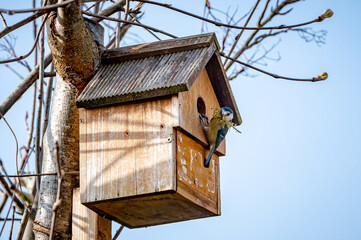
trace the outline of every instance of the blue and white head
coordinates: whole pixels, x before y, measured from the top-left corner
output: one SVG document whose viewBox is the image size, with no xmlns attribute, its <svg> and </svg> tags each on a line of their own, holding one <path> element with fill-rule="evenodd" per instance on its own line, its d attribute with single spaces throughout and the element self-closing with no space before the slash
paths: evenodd
<svg viewBox="0 0 361 240">
<path fill-rule="evenodd" d="M 227 107 L 222 107 L 221 110 L 221 115 L 222 119 L 224 119 L 230 122 L 233 120 L 233 112 L 231 108 Z"/>
</svg>

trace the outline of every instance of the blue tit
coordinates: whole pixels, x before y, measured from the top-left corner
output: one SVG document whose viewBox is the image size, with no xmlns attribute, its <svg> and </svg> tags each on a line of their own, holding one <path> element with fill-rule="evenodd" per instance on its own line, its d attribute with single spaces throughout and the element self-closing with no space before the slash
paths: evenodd
<svg viewBox="0 0 361 240">
<path fill-rule="evenodd" d="M 216 110 L 211 120 L 209 122 L 207 116 L 200 114 L 200 118 L 202 127 L 204 132 L 210 148 L 210 152 L 205 162 L 204 161 L 204 166 L 208 168 L 209 166 L 212 155 L 221 143 L 225 137 L 227 133 L 233 119 L 233 110 L 228 107 L 223 107 L 219 110 Z"/>
</svg>

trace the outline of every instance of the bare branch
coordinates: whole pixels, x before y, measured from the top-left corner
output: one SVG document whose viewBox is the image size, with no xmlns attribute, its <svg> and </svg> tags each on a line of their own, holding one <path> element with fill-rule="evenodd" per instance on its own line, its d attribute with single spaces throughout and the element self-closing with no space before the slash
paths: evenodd
<svg viewBox="0 0 361 240">
<path fill-rule="evenodd" d="M 114 44 L 117 49 L 119 47 L 120 37 L 120 30 L 121 26 L 120 22 L 117 22 L 115 30 L 115 44 Z M 121 19 L 121 13 L 119 10 L 118 15 L 118 19 Z"/>
<path fill-rule="evenodd" d="M 0 115 L 10 130 L 15 140 L 16 146 L 16 171 L 19 176 L 18 156 L 18 152 L 19 150 L 18 145 L 18 141 L 16 136 L 14 132 L 9 124 L 3 115 L 0 112 Z M 1 159 L 0 162 L 0 166 L 4 173 L 6 174 L 6 172 L 4 168 Z M 20 186 L 21 188 L 20 180 L 21 179 L 18 179 Z M 10 184 L 12 184 L 10 180 L 11 179 L 8 179 Z"/>
<path fill-rule="evenodd" d="M 123 10 L 123 6 L 125 5 L 125 0 L 122 0 L 117 2 L 105 9 L 99 12 L 97 15 L 105 16 L 109 16 L 115 13 L 115 12 Z M 98 17 L 94 17 L 90 19 L 97 22 L 99 22 L 103 20 L 103 19 Z"/>
<path fill-rule="evenodd" d="M 58 182 L 57 195 L 55 203 L 53 205 L 52 211 L 53 209 L 52 221 L 50 230 L 50 234 L 49 239 L 52 240 L 54 239 L 54 230 L 57 212 L 57 210 L 61 203 L 61 186 L 63 178 L 63 172 L 60 165 L 59 152 L 59 144 L 56 140 L 55 145 L 55 154 L 57 170 Z"/>
<path fill-rule="evenodd" d="M 125 20 L 127 20 L 129 12 L 129 0 L 126 0 L 125 14 L 124 19 Z M 123 25 L 124 27 L 124 24 Z"/>
<path fill-rule="evenodd" d="M 169 33 L 168 33 L 156 28 L 141 24 L 130 21 L 127 21 L 113 18 L 99 15 L 86 12 L 82 11 L 85 15 L 91 16 L 108 20 L 116 22 L 118 22 L 130 24 L 141 27 L 143 28 L 152 30 L 152 31 L 161 33 L 165 35 L 173 38 L 177 38 L 176 36 Z"/>
<path fill-rule="evenodd" d="M 0 175 L 0 179 L 6 177 L 12 178 L 11 177 L 17 178 L 26 177 L 43 176 L 54 176 L 58 174 L 56 173 L 41 173 L 39 174 L 29 174 L 13 175 Z M 65 172 L 62 174 L 67 175 L 79 175 L 79 171 L 72 171 L 68 172 Z"/>
<path fill-rule="evenodd" d="M 7 26 L 7 25 L 6 21 L 1 12 L 0 13 L 0 17 L 3 23 L 5 29 Z"/>
<path fill-rule="evenodd" d="M 321 44 L 325 44 L 326 39 L 327 31 L 323 30 L 317 31 L 313 31 L 312 28 L 296 28 L 291 30 L 296 32 L 299 34 L 300 38 L 306 41 L 306 42 L 310 42 L 314 41 L 319 47 Z"/>
<path fill-rule="evenodd" d="M 279 12 L 285 7 L 289 5 L 297 2 L 301 0 L 284 0 L 283 2 L 279 4 L 278 1 L 276 8 L 272 9 L 267 18 L 263 20 L 266 10 L 268 6 L 269 2 L 266 2 L 262 13 L 258 21 L 258 27 L 262 27 L 264 26 L 272 20 L 275 16 L 279 15 Z M 247 49 L 251 48 L 250 45 L 253 39 L 255 38 L 259 31 L 259 28 L 251 33 L 245 41 L 241 48 L 233 55 L 233 58 L 238 59 Z M 235 62 L 231 61 L 225 65 L 225 70 L 228 71 L 233 64 Z M 285 31 L 287 30 L 282 30 Z"/>
<path fill-rule="evenodd" d="M 41 16 L 45 14 L 47 12 L 36 12 L 36 13 L 18 22 L 11 26 L 9 26 L 0 31 L 0 39 L 4 36 L 13 31 L 31 22 Z"/>
<path fill-rule="evenodd" d="M 14 104 L 27 90 L 35 81 L 37 79 L 39 68 L 38 64 L 21 83 L 0 106 L 0 113 L 4 116 L 7 112 Z M 15 24 L 11 30 L 3 31 L 0 32 L 0 39 L 4 35 L 14 30 L 27 23 L 28 23 L 44 14 L 44 13 L 37 12 L 37 13 L 29 17 L 26 21 L 24 19 L 21 23 Z M 122 3 L 124 6 L 124 1 L 121 1 L 114 4 L 100 12 L 100 14 L 108 16 L 121 9 Z M 44 67 L 47 67 L 50 63 L 52 59 L 51 54 L 47 54 L 44 60 Z M 97 22 L 102 21 L 102 18 L 96 17 L 91 19 Z"/>
<path fill-rule="evenodd" d="M 11 35 L 7 36 L 4 39 L 5 44 L 1 43 L 0 44 L 0 49 L 3 51 L 7 51 L 9 55 L 9 59 L 12 57 L 16 58 L 18 57 L 16 53 L 15 48 L 16 38 Z M 30 73 L 31 69 L 29 65 L 26 61 L 18 61 L 18 63 L 24 67 L 25 67 Z"/>
<path fill-rule="evenodd" d="M 12 238 L 13 224 L 14 226 L 15 217 L 14 219 L 15 213 L 15 206 L 11 207 L 13 208 L 13 212 L 11 220 L 11 224 L 9 236 L 9 240 L 13 239 Z"/>
<path fill-rule="evenodd" d="M 2 211 L 4 208 L 8 199 L 8 195 L 1 190 L 2 200 L 0 204 L 0 213 L 1 215 Z"/>
<path fill-rule="evenodd" d="M 258 26 L 261 26 L 261 23 L 267 10 L 268 6 L 270 2 L 270 0 L 267 0 L 267 1 L 259 18 L 258 22 Z M 277 4 L 278 6 L 278 3 Z"/>
<path fill-rule="evenodd" d="M 29 74 L 19 85 L 8 97 L 0 106 L 0 113 L 4 116 L 7 112 L 14 104 L 27 90 L 36 80 L 38 78 L 39 70 L 39 65 L 37 65 Z M 44 67 L 48 66 L 51 62 L 52 58 L 51 54 L 49 54 L 45 57 L 44 62 Z M 0 118 L 1 120 L 1 116 L 0 114 Z"/>
<path fill-rule="evenodd" d="M 9 65 L 8 64 L 4 64 L 4 66 L 8 68 L 21 79 L 25 78 L 22 76 L 14 69 Z"/>
<path fill-rule="evenodd" d="M 24 209 L 24 206 L 22 202 L 12 193 L 8 184 L 4 178 L 0 178 L 0 184 L 3 188 L 5 192 L 8 196 L 8 197 L 12 197 L 12 203 L 13 201 L 15 202 L 15 206 L 21 211 L 25 210 Z M 1 158 L 0 161 L 1 163 Z"/>
<path fill-rule="evenodd" d="M 45 13 L 50 11 L 55 10 L 60 7 L 63 7 L 77 0 L 69 0 L 56 4 L 50 5 L 44 6 L 46 7 L 28 9 L 18 10 L 12 10 L 0 9 L 0 12 L 5 13 L 11 15 L 18 13 L 25 13 L 37 11 L 37 12 L 41 12 Z"/>
<path fill-rule="evenodd" d="M 22 220 L 18 218 L 14 218 L 13 220 L 15 221 L 20 221 Z M 4 221 L 6 220 L 3 218 L 0 218 L 0 221 Z M 6 219 L 7 220 L 12 220 L 13 219 L 11 219 L 7 218 L 9 219 Z"/>
<path fill-rule="evenodd" d="M 270 76 L 277 79 L 291 80 L 294 81 L 308 81 L 313 82 L 322 81 L 327 79 L 327 73 L 325 73 L 325 72 L 315 77 L 306 79 L 286 77 L 271 73 L 261 69 L 255 67 L 243 62 L 227 56 L 224 53 L 220 52 L 220 56 L 227 58 L 233 61 L 252 69 Z"/>
<path fill-rule="evenodd" d="M 111 239 L 113 240 L 117 240 L 120 234 L 124 228 L 124 224 L 123 226 L 122 224 L 116 232 L 113 238 Z"/>
<path fill-rule="evenodd" d="M 227 27 L 236 29 L 253 30 L 262 30 L 283 29 L 289 29 L 302 26 L 308 25 L 317 22 L 321 22 L 326 18 L 322 16 L 324 15 L 323 14 L 313 20 L 298 24 L 290 25 L 283 25 L 271 27 L 243 27 L 234 25 L 226 24 L 216 21 L 211 20 L 194 14 L 188 12 L 171 6 L 170 4 L 165 4 L 151 1 L 147 0 L 132 0 L 130 1 L 135 1 L 152 4 L 167 8 L 181 13 L 204 21 L 213 24 L 218 27 Z"/>
<path fill-rule="evenodd" d="M 4 217 L 4 222 L 1 229 L 0 233 L 0 237 L 1 236 L 5 227 L 6 223 L 9 218 L 8 217 L 13 203 L 15 198 L 15 194 L 14 196 L 13 194 L 12 199 L 10 203 L 10 207 L 9 205 L 8 211 L 5 218 Z"/>
<path fill-rule="evenodd" d="M 44 137 L 48 125 L 50 109 L 52 92 L 53 90 L 53 83 L 54 77 L 56 74 L 54 71 L 54 76 L 50 77 L 48 82 L 47 91 L 47 95 L 45 103 L 45 108 L 43 125 L 42 138 Z M 50 71 L 53 72 L 54 70 L 54 66 L 55 65 L 51 64 Z M 43 141 L 44 140 L 41 140 L 41 144 Z M 45 78 L 45 73 L 44 76 Z"/>
<path fill-rule="evenodd" d="M 242 29 L 240 33 L 236 36 L 235 40 L 227 56 L 230 57 L 234 50 L 236 46 L 244 31 L 244 29 Z M 257 0 L 257 1 L 252 10 L 244 25 L 244 27 L 248 27 L 247 26 L 253 15 L 258 6 L 258 5 L 260 2 L 260 0 Z M 223 65 L 227 65 L 226 64 L 228 60 L 229 59 L 226 59 Z"/>
<path fill-rule="evenodd" d="M 43 27 L 49 14 L 47 14 L 43 20 L 41 24 L 37 35 L 35 39 L 35 41 L 31 49 L 28 53 L 23 56 L 18 57 L 16 58 L 0 61 L 0 64 L 13 62 L 18 61 L 19 61 L 28 57 L 34 50 L 37 44 L 37 42 L 41 32 L 42 32 Z"/>
<path fill-rule="evenodd" d="M 38 96 L 37 117 L 36 136 L 36 140 L 35 147 L 36 145 L 35 158 L 35 163 L 36 173 L 40 173 L 41 169 L 41 160 L 42 162 L 41 155 L 41 138 L 42 140 L 41 127 L 42 109 L 43 91 L 44 69 L 44 31 L 42 31 L 40 43 L 40 52 L 39 73 L 39 89 Z M 37 179 L 36 183 L 37 189 L 40 189 L 40 177 L 35 178 Z M 45 22 L 47 17 L 47 15 L 43 20 L 43 22 Z M 42 27 L 40 25 L 39 32 Z"/>
</svg>

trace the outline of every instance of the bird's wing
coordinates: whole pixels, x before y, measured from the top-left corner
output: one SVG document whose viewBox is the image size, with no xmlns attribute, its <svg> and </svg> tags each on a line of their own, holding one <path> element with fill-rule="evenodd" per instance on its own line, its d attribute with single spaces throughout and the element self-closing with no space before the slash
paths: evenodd
<svg viewBox="0 0 361 240">
<path fill-rule="evenodd" d="M 221 144 L 225 137 L 227 133 L 229 128 L 226 126 L 223 128 L 219 129 L 217 133 L 217 137 L 215 147 L 216 150 L 220 144 Z"/>
</svg>

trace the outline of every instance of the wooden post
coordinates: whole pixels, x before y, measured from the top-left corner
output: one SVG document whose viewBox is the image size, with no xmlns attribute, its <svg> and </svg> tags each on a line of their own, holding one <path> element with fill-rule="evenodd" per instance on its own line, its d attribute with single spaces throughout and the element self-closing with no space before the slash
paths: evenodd
<svg viewBox="0 0 361 240">
<path fill-rule="evenodd" d="M 81 204 L 80 199 L 80 189 L 76 187 L 73 191 L 73 202 L 72 225 L 72 240 L 111 240 L 111 220 L 106 219 L 102 217 L 86 207 Z"/>
</svg>

